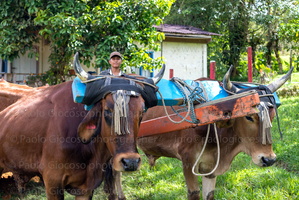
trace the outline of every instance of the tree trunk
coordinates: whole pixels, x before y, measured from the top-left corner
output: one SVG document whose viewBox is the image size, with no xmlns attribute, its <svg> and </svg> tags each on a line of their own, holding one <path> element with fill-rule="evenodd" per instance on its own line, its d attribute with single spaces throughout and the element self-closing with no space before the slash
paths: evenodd
<svg viewBox="0 0 299 200">
<path fill-rule="evenodd" d="M 279 73 L 283 74 L 281 73 L 283 73 L 282 64 L 279 52 L 279 41 L 277 37 L 274 41 L 274 45 L 273 47 L 275 54 L 279 69 Z"/>
<path fill-rule="evenodd" d="M 258 74 L 258 73 L 255 62 L 256 58 L 255 60 L 256 52 L 256 45 L 251 45 L 252 49 L 252 62 L 253 72 L 253 76 L 257 76 Z"/>
<path fill-rule="evenodd" d="M 272 45 L 272 41 L 271 39 L 267 42 L 266 49 L 267 49 L 265 53 L 266 62 L 267 66 L 268 67 L 272 69 L 271 62 L 272 64 L 271 59 L 271 55 Z"/>
</svg>

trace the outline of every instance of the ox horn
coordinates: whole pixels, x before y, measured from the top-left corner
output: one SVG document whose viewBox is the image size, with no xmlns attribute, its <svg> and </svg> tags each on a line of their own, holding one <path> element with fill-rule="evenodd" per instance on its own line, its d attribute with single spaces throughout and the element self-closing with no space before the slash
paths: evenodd
<svg viewBox="0 0 299 200">
<path fill-rule="evenodd" d="M 88 73 L 84 71 L 81 65 L 80 66 L 79 58 L 79 54 L 77 51 L 74 57 L 74 64 L 73 62 L 75 73 L 76 71 L 76 75 L 80 78 L 81 81 L 86 81 L 89 77 Z"/>
<path fill-rule="evenodd" d="M 293 71 L 294 67 L 290 67 L 292 68 L 288 71 L 288 73 L 284 75 L 284 76 L 277 80 L 271 83 L 267 86 L 270 90 L 273 93 L 279 89 L 286 81 L 290 78 Z"/>
<path fill-rule="evenodd" d="M 241 89 L 239 89 L 235 86 L 234 86 L 230 80 L 230 78 L 233 68 L 233 67 L 232 65 L 226 73 L 223 79 L 223 85 L 224 89 L 228 90 L 226 91 L 230 91 L 236 93 Z"/>
<path fill-rule="evenodd" d="M 166 64 L 163 64 L 161 69 L 157 75 L 156 73 L 156 76 L 152 78 L 152 79 L 155 85 L 156 84 L 162 79 L 162 78 L 164 74 L 166 66 L 164 65 Z"/>
</svg>

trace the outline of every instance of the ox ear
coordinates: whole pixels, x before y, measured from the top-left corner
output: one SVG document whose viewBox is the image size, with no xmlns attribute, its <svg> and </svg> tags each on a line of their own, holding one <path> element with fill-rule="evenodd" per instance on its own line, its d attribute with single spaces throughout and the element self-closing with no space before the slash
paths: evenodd
<svg viewBox="0 0 299 200">
<path fill-rule="evenodd" d="M 230 119 L 228 120 L 224 120 L 216 122 L 217 127 L 220 128 L 227 128 L 232 127 L 235 121 L 235 119 Z"/>
<path fill-rule="evenodd" d="M 86 144 L 88 143 L 100 133 L 101 127 L 101 119 L 100 121 L 101 113 L 101 104 L 99 103 L 97 103 L 87 114 L 79 125 L 79 126 L 77 130 L 79 138 L 81 141 L 81 142 Z"/>
</svg>

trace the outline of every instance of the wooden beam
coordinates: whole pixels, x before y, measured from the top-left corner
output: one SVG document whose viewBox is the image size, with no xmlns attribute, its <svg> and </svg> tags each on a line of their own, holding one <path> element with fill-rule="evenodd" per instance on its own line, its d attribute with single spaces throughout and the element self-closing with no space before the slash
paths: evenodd
<svg viewBox="0 0 299 200">
<path fill-rule="evenodd" d="M 199 121 L 200 122 L 196 124 L 185 121 L 179 123 L 175 123 L 171 122 L 167 116 L 160 117 L 142 122 L 138 135 L 138 137 L 142 137 L 160 134 L 195 127 L 204 125 L 212 123 L 219 121 L 242 117 L 253 114 L 259 112 L 256 106 L 260 103 L 258 94 L 254 91 L 250 91 L 248 92 L 234 95 L 217 100 L 208 102 L 203 104 L 196 105 L 195 110 L 196 116 Z M 179 122 L 182 118 L 175 114 L 170 115 L 171 119 Z M 180 115 L 185 116 L 187 112 L 181 112 Z M 191 120 L 189 116 L 187 119 Z"/>
</svg>

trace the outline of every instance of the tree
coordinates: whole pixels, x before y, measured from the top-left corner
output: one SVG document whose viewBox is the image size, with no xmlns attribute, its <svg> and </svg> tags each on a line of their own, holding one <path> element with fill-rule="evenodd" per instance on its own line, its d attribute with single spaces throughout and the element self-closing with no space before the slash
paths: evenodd
<svg viewBox="0 0 299 200">
<path fill-rule="evenodd" d="M 110 52 L 116 50 L 121 52 L 124 56 L 126 61 L 123 65 L 134 66 L 142 66 L 145 68 L 151 68 L 156 67 L 163 61 L 160 59 L 151 59 L 147 54 L 147 50 L 157 50 L 159 47 L 157 41 L 162 41 L 165 36 L 161 33 L 156 31 L 153 25 L 159 25 L 168 13 L 174 0 L 144 0 L 140 1 L 132 0 L 107 1 L 95 0 L 21 0 L 2 0 L 0 4 L 0 57 L 11 60 L 17 57 L 21 53 L 31 50 L 31 55 L 39 56 L 34 51 L 33 44 L 43 38 L 50 42 L 51 50 L 51 54 L 49 60 L 51 65 L 51 69 L 55 76 L 58 76 L 57 82 L 63 81 L 62 75 L 69 64 L 74 52 L 79 51 L 83 60 L 84 64 L 90 65 L 90 62 L 95 55 L 96 58 L 95 63 L 96 67 L 102 66 L 107 66 L 107 60 Z"/>
<path fill-rule="evenodd" d="M 297 55 L 297 59 L 295 60 L 297 64 L 297 70 L 299 70 L 299 10 L 297 9 L 290 9 L 286 14 L 287 17 L 282 21 L 280 23 L 278 31 L 278 36 L 282 42 L 284 47 L 288 50 L 290 51 L 290 65 L 292 65 L 293 55 Z M 294 2 L 289 6 L 292 6 L 298 9 L 299 1 L 296 2 Z"/>
</svg>

